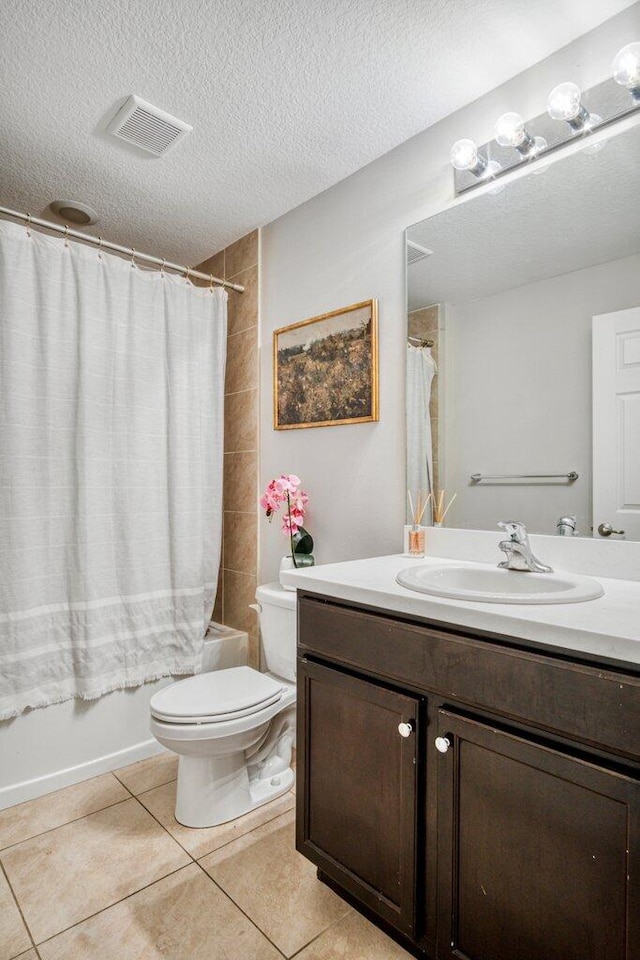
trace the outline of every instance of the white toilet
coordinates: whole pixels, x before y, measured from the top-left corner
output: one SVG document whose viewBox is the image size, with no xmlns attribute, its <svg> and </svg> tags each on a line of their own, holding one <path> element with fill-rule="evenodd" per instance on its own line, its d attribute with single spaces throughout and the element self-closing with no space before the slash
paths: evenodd
<svg viewBox="0 0 640 960">
<path fill-rule="evenodd" d="M 288 791 L 295 781 L 290 760 L 295 737 L 296 593 L 285 591 L 278 583 L 259 586 L 256 593 L 262 643 L 267 669 L 265 673 L 243 666 L 198 674 L 165 687 L 151 697 L 151 732 L 163 746 L 179 755 L 176 808 L 175 815 L 179 822 L 190 827 L 209 827 L 232 820 Z"/>
</svg>

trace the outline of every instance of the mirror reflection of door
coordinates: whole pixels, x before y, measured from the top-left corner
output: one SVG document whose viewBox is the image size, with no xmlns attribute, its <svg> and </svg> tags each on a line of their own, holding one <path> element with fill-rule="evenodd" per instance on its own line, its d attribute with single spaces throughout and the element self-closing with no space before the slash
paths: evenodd
<svg viewBox="0 0 640 960">
<path fill-rule="evenodd" d="M 593 532 L 595 537 L 640 540 L 640 307 L 593 317 Z"/>
</svg>

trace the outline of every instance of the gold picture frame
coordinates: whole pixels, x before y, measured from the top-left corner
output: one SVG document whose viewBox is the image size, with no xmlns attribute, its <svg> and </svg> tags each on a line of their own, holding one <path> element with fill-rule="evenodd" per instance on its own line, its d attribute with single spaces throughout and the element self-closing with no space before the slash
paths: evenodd
<svg viewBox="0 0 640 960">
<path fill-rule="evenodd" d="M 273 412 L 274 430 L 284 430 L 373 422 L 379 421 L 378 395 L 378 300 L 370 299 L 277 329 L 273 333 Z"/>
</svg>

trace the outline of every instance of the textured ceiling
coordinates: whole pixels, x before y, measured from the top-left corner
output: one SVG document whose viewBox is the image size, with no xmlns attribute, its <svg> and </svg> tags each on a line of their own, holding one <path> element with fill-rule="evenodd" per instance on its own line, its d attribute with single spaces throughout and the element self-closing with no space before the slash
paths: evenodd
<svg viewBox="0 0 640 960">
<path fill-rule="evenodd" d="M 10 0 L 0 11 L 0 43 L 2 47 L 0 204 L 42 215 L 50 200 L 70 197 L 86 202 L 101 214 L 94 231 L 111 240 L 193 264 L 254 228 L 272 220 L 631 5 L 630 0 L 426 0 L 235 0 L 205 4 L 178 0 Z M 193 133 L 164 158 L 154 159 L 105 136 L 101 131 L 131 92 L 194 125 Z"/>
<path fill-rule="evenodd" d="M 608 140 L 597 154 L 580 151 L 549 166 L 544 172 L 514 181 L 498 194 L 485 193 L 408 228 L 407 238 L 432 251 L 432 255 L 408 266 L 408 307 L 410 311 L 435 302 L 459 302 L 484 297 L 558 275 L 640 253 L 640 124 Z"/>
</svg>

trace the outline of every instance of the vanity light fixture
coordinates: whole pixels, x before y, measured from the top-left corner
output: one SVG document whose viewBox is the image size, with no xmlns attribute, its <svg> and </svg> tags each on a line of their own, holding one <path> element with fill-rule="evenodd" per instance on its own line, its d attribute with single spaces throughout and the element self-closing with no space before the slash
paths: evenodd
<svg viewBox="0 0 640 960">
<path fill-rule="evenodd" d="M 496 193 L 503 189 L 502 178 L 520 167 L 529 166 L 529 173 L 543 172 L 547 168 L 552 154 L 571 144 L 588 154 L 596 153 L 604 147 L 607 138 L 600 132 L 640 111 L 640 41 L 632 41 L 621 48 L 614 58 L 607 79 L 583 92 L 575 82 L 563 82 L 553 88 L 548 96 L 545 113 L 526 120 L 516 111 L 504 112 L 495 122 L 494 139 L 479 145 L 467 138 L 456 141 L 451 149 L 450 160 L 454 170 L 454 186 L 456 197 L 492 181 L 489 193 Z M 622 92 L 614 94 L 612 79 L 631 94 L 627 100 Z M 594 130 L 599 135 L 592 137 Z"/>
<path fill-rule="evenodd" d="M 640 103 L 640 42 L 632 42 L 619 50 L 613 61 L 611 69 L 614 81 L 628 89 L 635 103 Z"/>
<path fill-rule="evenodd" d="M 465 138 L 456 141 L 451 149 L 450 160 L 453 167 L 459 171 L 468 171 L 479 179 L 487 179 L 494 175 L 501 169 L 498 163 L 480 154 L 474 141 Z"/>
<path fill-rule="evenodd" d="M 498 119 L 495 126 L 495 140 L 502 146 L 515 148 L 523 158 L 531 158 L 547 147 L 547 141 L 542 137 L 533 137 L 527 130 L 522 116 L 515 112 L 507 112 Z"/>
<path fill-rule="evenodd" d="M 588 131 L 602 119 L 598 116 L 590 113 L 582 103 L 582 94 L 578 85 L 572 82 L 566 82 L 558 85 L 551 91 L 547 103 L 547 110 L 550 117 L 555 120 L 566 121 L 575 133 Z"/>
</svg>

